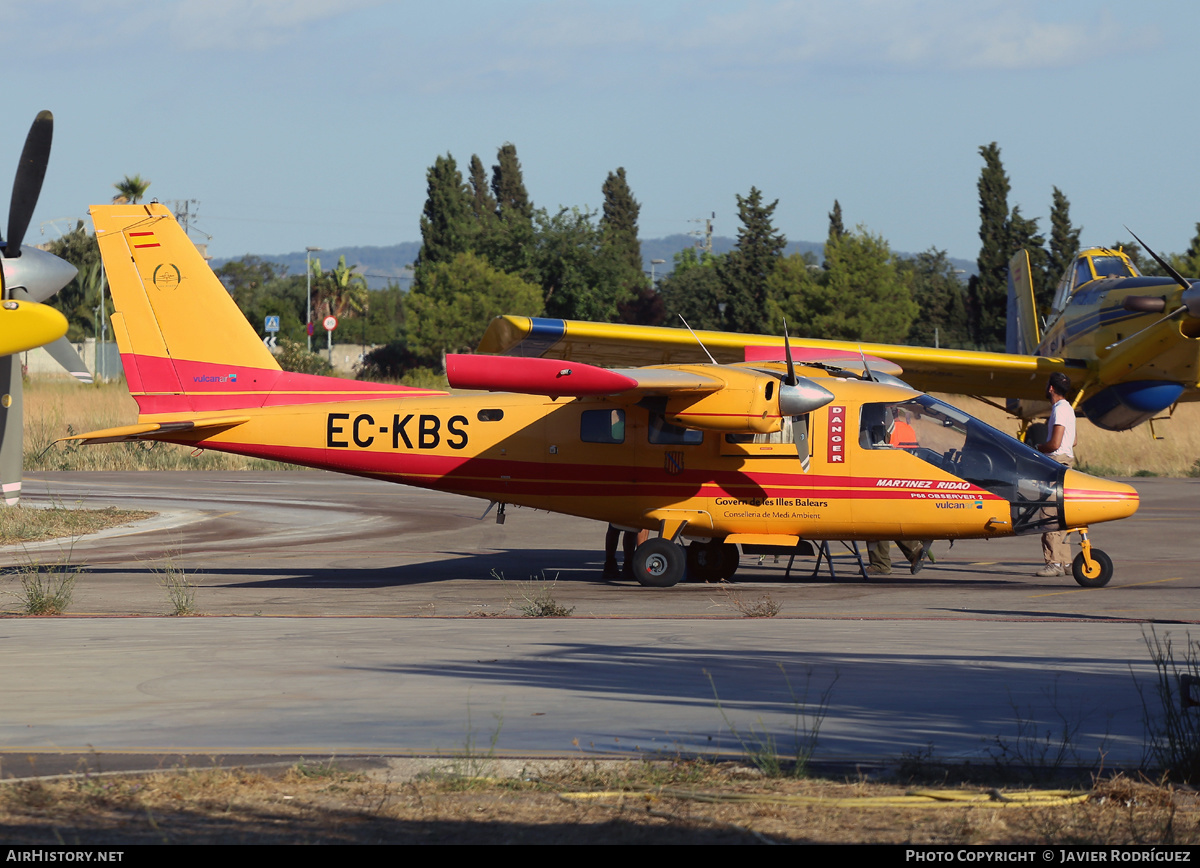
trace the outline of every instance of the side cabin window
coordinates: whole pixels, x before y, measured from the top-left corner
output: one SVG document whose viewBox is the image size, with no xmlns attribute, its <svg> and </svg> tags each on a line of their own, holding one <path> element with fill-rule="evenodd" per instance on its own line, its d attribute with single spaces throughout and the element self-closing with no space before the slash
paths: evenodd
<svg viewBox="0 0 1200 868">
<path fill-rule="evenodd" d="M 583 411 L 580 418 L 580 438 L 582 442 L 593 443 L 619 444 L 625 441 L 625 409 L 597 409 Z"/>
<path fill-rule="evenodd" d="M 1074 287 L 1076 288 L 1092 280 L 1093 276 L 1088 261 L 1087 257 L 1081 257 L 1076 261 L 1075 268 L 1075 272 Z"/>
<path fill-rule="evenodd" d="M 648 439 L 651 444 L 662 445 L 700 445 L 703 441 L 703 431 L 679 427 L 667 422 L 662 416 L 656 413 L 650 413 L 648 429 Z"/>
<path fill-rule="evenodd" d="M 799 417 L 783 417 L 780 431 L 767 434 L 745 433 L 729 433 L 724 436 L 721 446 L 721 455 L 744 455 L 760 457 L 796 458 L 798 445 L 795 439 L 798 426 L 801 439 L 799 448 L 806 449 L 811 456 L 811 442 L 809 436 L 810 416 L 806 414 Z"/>
<path fill-rule="evenodd" d="M 894 404 L 864 404 L 861 409 L 859 438 L 860 446 L 866 449 L 895 449 L 914 450 L 920 445 L 913 427 L 911 413 L 907 410 Z"/>
</svg>

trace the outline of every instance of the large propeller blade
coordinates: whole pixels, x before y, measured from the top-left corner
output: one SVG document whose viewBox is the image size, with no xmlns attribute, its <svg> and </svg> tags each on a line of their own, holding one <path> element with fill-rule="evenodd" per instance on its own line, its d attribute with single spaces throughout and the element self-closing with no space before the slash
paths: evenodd
<svg viewBox="0 0 1200 868">
<path fill-rule="evenodd" d="M 1200 317 L 1200 289 L 1185 278 L 1167 262 L 1162 258 L 1131 230 L 1126 226 L 1125 228 L 1146 251 L 1183 290 L 1181 300 L 1183 305 L 1163 318 L 1168 319 L 1186 310 L 1191 317 Z"/>
<path fill-rule="evenodd" d="M 811 379 L 797 377 L 790 346 L 790 341 L 785 321 L 784 328 L 785 356 L 787 367 L 787 373 L 778 390 L 779 412 L 781 416 L 791 417 L 792 423 L 793 440 L 804 472 L 808 472 L 810 461 L 806 426 L 800 417 L 812 412 L 834 400 L 834 394 L 823 386 Z"/>
<path fill-rule="evenodd" d="M 14 182 L 9 212 L 7 238 L 4 247 L 4 257 L 15 258 L 21 256 L 21 245 L 30 222 L 39 197 L 49 159 L 53 130 L 53 117 L 51 112 L 43 110 L 37 115 L 28 133 Z"/>
</svg>

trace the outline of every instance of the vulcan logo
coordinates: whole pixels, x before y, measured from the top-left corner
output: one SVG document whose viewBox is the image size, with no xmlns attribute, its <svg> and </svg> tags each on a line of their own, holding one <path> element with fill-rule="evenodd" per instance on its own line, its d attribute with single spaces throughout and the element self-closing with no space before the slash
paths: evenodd
<svg viewBox="0 0 1200 868">
<path fill-rule="evenodd" d="M 193 377 L 193 382 L 198 383 L 237 383 L 237 373 L 231 373 L 226 375 L 199 375 Z"/>
</svg>

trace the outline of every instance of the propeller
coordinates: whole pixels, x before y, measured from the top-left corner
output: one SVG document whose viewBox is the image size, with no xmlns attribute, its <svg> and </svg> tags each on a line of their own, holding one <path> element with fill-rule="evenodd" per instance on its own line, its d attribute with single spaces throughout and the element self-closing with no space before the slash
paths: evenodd
<svg viewBox="0 0 1200 868">
<path fill-rule="evenodd" d="M 1200 288 L 1185 278 L 1126 226 L 1125 228 L 1146 251 L 1183 290 L 1181 298 L 1182 305 L 1163 318 L 1169 318 L 1186 310 L 1190 316 L 1200 318 Z"/>
<path fill-rule="evenodd" d="M 779 388 L 778 402 L 780 415 L 792 417 L 793 440 L 804 472 L 809 470 L 810 462 L 807 433 L 807 426 L 799 423 L 801 417 L 831 402 L 835 397 L 832 392 L 811 379 L 797 377 L 795 370 L 786 323 L 783 327 L 787 373 Z"/>
<path fill-rule="evenodd" d="M 6 237 L 0 240 L 0 298 L 43 302 L 72 280 L 77 272 L 74 266 L 47 252 L 32 248 L 23 248 L 22 243 L 39 198 L 49 159 L 53 130 L 53 117 L 51 111 L 38 112 L 28 133 L 15 176 L 10 203 Z M 0 491 L 7 506 L 19 502 L 23 454 L 22 381 L 20 361 L 17 356 L 0 356 Z M 72 345 L 64 337 L 46 346 L 52 356 L 78 379 L 91 383 L 91 376 Z"/>
</svg>

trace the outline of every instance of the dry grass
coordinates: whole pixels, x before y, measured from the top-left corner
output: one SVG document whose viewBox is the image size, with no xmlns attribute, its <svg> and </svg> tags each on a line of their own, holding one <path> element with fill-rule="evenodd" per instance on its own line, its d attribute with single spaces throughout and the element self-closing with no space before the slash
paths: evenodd
<svg viewBox="0 0 1200 868">
<path fill-rule="evenodd" d="M 155 513 L 145 511 L 116 509 L 112 507 L 96 510 L 57 507 L 51 508 L 31 508 L 18 506 L 0 509 L 0 545 L 11 545 L 65 537 L 77 537 L 148 518 Z"/>
<path fill-rule="evenodd" d="M 133 423 L 137 418 L 137 406 L 122 382 L 84 386 L 65 379 L 33 379 L 25 387 L 24 398 L 25 470 L 79 471 L 174 470 L 253 470 L 296 469 L 293 465 L 209 451 L 194 455 L 192 449 L 172 444 L 151 442 L 83 446 L 73 443 L 53 443 L 57 439 L 72 434 Z"/>
<path fill-rule="evenodd" d="M 973 796 L 976 803 L 935 802 L 902 785 L 830 780 L 765 779 L 740 764 L 685 761 L 659 762 L 532 764 L 514 778 L 477 782 L 467 789 L 442 776 L 402 780 L 386 770 L 350 771 L 333 764 L 299 765 L 281 776 L 236 769 L 20 782 L 0 785 L 0 832 L 7 844 L 262 843 L 766 843 L 773 842 L 954 844 L 1120 844 L 1193 845 L 1200 842 L 1200 811 L 1195 794 L 1118 778 L 1096 784 L 1085 801 L 1023 806 L 988 798 L 987 786 L 963 791 L 925 787 L 921 790 L 944 798 Z M 994 797 L 1021 798 L 1023 792 L 990 790 Z"/>
<path fill-rule="evenodd" d="M 773 618 L 782 610 L 780 604 L 771 597 L 769 593 L 764 593 L 753 599 L 746 599 L 743 594 L 733 589 L 728 583 L 723 581 L 719 586 L 720 592 L 723 598 L 723 602 L 713 602 L 717 606 L 731 608 L 746 618 Z"/>
</svg>

